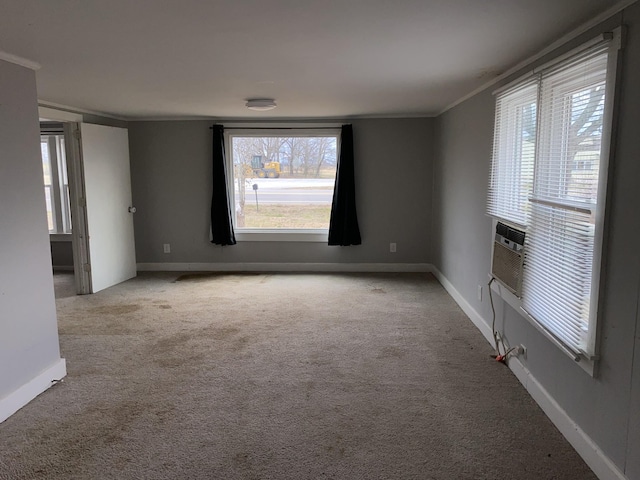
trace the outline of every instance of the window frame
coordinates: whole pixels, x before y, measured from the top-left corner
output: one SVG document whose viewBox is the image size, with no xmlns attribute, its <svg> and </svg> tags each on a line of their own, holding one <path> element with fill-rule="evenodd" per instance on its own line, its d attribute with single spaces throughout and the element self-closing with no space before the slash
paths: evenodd
<svg viewBox="0 0 640 480">
<path fill-rule="evenodd" d="M 51 180 L 51 184 L 44 184 L 45 192 L 49 187 L 51 194 L 51 204 L 53 228 L 48 230 L 50 235 L 55 237 L 56 240 L 60 240 L 64 236 L 70 236 L 72 232 L 71 212 L 68 176 L 66 160 L 66 150 L 65 137 L 63 132 L 55 131 L 42 131 L 40 135 L 41 152 L 44 144 L 46 147 Z M 42 158 L 43 167 L 46 159 Z"/>
<path fill-rule="evenodd" d="M 232 137 L 264 137 L 268 136 L 331 137 L 336 137 L 336 158 L 339 160 L 341 135 L 341 124 L 329 123 L 316 124 L 302 123 L 224 123 L 224 142 L 226 155 L 227 183 L 230 205 L 232 209 L 235 238 L 239 242 L 303 242 L 328 243 L 329 228 L 323 229 L 267 228 L 257 228 L 237 227 L 236 223 L 235 200 L 235 184 L 232 143 Z"/>
<path fill-rule="evenodd" d="M 509 292 L 498 283 L 494 282 L 491 288 L 495 291 L 509 304 L 518 311 L 538 330 L 565 353 L 578 363 L 589 375 L 594 376 L 599 355 L 599 339 L 602 326 L 601 318 L 602 314 L 604 284 L 603 271 L 608 212 L 611 203 L 607 201 L 609 196 L 610 166 L 612 160 L 615 96 L 618 82 L 617 73 L 622 30 L 619 26 L 612 33 L 608 32 L 593 40 L 539 67 L 526 76 L 522 77 L 494 93 L 498 93 L 510 88 L 517 88 L 518 83 L 534 76 L 541 76 L 541 72 L 551 69 L 555 66 L 567 62 L 603 42 L 609 40 L 605 82 L 605 93 L 600 150 L 600 160 L 597 185 L 598 189 L 596 202 L 594 215 L 593 257 L 591 265 L 591 293 L 589 305 L 590 311 L 589 332 L 587 336 L 588 344 L 586 351 L 575 352 L 523 308 L 523 300 Z M 544 107 L 541 103 L 541 90 L 538 86 L 535 158 L 536 169 L 540 153 L 540 116 Z M 494 230 L 498 219 L 506 220 L 489 213 L 494 219 L 493 224 Z M 525 229 L 530 226 L 530 214 L 528 214 Z M 570 200 L 562 199 L 559 203 L 570 204 Z M 525 269 L 522 275 L 527 276 L 525 259 Z M 507 218 L 506 223 L 515 224 Z M 534 191 L 536 173 L 534 170 Z M 533 190 L 530 203 L 535 195 Z M 515 222 L 516 227 L 521 226 Z"/>
</svg>

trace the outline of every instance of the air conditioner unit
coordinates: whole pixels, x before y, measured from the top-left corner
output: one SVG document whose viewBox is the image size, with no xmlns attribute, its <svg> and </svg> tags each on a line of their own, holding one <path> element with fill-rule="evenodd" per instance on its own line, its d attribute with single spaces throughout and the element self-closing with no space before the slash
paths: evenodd
<svg viewBox="0 0 640 480">
<path fill-rule="evenodd" d="M 510 291 L 519 297 L 521 296 L 522 282 L 522 276 L 524 260 L 524 250 L 525 232 L 511 227 L 499 221 L 496 226 L 495 240 L 493 248 L 492 269 L 491 274 Z"/>
</svg>

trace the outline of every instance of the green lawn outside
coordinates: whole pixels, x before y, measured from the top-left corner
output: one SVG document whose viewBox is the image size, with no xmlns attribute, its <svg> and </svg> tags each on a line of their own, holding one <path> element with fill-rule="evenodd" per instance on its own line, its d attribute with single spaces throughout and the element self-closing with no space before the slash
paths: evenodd
<svg viewBox="0 0 640 480">
<path fill-rule="evenodd" d="M 256 210 L 256 205 L 247 203 L 244 209 L 244 228 L 328 228 L 330 216 L 331 205 L 317 205 L 313 204 L 303 205 L 276 204 L 260 205 Z"/>
</svg>

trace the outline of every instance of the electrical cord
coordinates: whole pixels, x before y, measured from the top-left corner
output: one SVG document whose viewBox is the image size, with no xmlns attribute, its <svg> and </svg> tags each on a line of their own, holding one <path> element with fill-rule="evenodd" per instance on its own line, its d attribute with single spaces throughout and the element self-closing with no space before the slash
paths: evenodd
<svg viewBox="0 0 640 480">
<path fill-rule="evenodd" d="M 495 278 L 492 276 L 488 284 L 488 289 L 490 302 L 492 313 L 492 332 L 494 340 L 495 345 L 496 355 L 491 356 L 498 361 L 504 363 L 509 355 L 516 350 L 516 347 L 507 348 L 501 336 L 497 331 L 495 327 L 496 320 L 496 316 L 495 307 L 493 301 L 491 286 Z M 500 348 L 501 344 L 503 352 L 505 353 L 501 353 Z"/>
</svg>

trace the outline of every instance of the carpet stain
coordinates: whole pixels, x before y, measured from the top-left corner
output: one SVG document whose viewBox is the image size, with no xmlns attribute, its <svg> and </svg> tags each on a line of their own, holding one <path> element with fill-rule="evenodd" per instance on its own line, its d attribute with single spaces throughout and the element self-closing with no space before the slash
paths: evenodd
<svg viewBox="0 0 640 480">
<path fill-rule="evenodd" d="M 383 294 L 387 293 L 384 289 L 380 288 L 375 288 L 371 290 L 374 293 L 378 293 Z"/>
<path fill-rule="evenodd" d="M 29 437 L 33 439 L 35 448 L 40 449 L 40 454 L 34 457 L 39 459 L 39 463 L 31 466 L 31 474 L 28 478 L 44 479 L 49 478 L 51 471 L 66 472 L 70 477 L 79 472 L 79 468 L 87 457 L 91 457 L 97 451 L 121 443 L 126 432 L 130 430 L 136 419 L 153 408 L 151 404 L 133 401 L 124 401 L 114 403 L 93 405 L 88 407 L 72 417 L 56 418 L 51 418 L 44 424 L 40 423 L 37 427 L 30 429 Z M 84 425 L 79 436 L 78 425 Z M 55 441 L 55 448 L 51 447 Z"/>
<path fill-rule="evenodd" d="M 177 355 L 163 356 L 159 358 L 155 359 L 155 363 L 159 366 L 165 368 L 176 368 L 186 366 L 202 366 L 203 362 L 206 356 L 201 353 L 191 355 L 187 355 L 183 354 Z"/>
<path fill-rule="evenodd" d="M 236 339 L 232 346 L 235 351 L 238 351 L 243 349 L 249 344 L 251 337 L 247 336 L 243 336 L 237 339 Z"/>
<path fill-rule="evenodd" d="M 327 358 L 325 354 L 321 354 L 316 352 L 314 352 L 309 355 L 309 362 L 312 366 L 313 365 L 322 367 L 327 366 L 332 364 L 331 358 Z"/>
<path fill-rule="evenodd" d="M 247 464 L 249 459 L 249 455 L 246 453 L 237 453 L 233 458 L 234 463 L 238 465 L 245 465 Z"/>
<path fill-rule="evenodd" d="M 231 274 L 228 272 L 202 272 L 198 273 L 183 274 L 178 277 L 171 283 L 187 281 L 192 282 L 201 282 L 206 281 L 212 279 L 225 278 L 225 280 L 238 280 L 233 278 L 234 276 L 239 277 L 243 277 L 256 276 L 261 275 L 260 273 L 244 272 L 240 274 Z"/>
<path fill-rule="evenodd" d="M 122 315 L 135 312 L 141 309 L 141 305 L 137 304 L 125 304 L 121 305 L 107 305 L 96 307 L 92 307 L 87 309 L 88 313 L 102 315 Z"/>
<path fill-rule="evenodd" d="M 186 333 L 178 333 L 161 339 L 156 342 L 153 348 L 154 352 L 159 353 L 165 353 L 170 352 L 174 350 L 179 347 L 183 347 L 190 339 L 194 337 L 194 334 Z"/>
<path fill-rule="evenodd" d="M 340 457 L 344 457 L 345 455 L 345 449 L 343 445 L 343 437 L 340 435 L 336 435 L 335 445 L 330 445 L 326 447 L 325 448 L 327 452 Z"/>
<path fill-rule="evenodd" d="M 88 313 L 83 313 L 76 315 L 63 317 L 61 314 L 58 318 L 59 322 L 59 335 L 129 335 L 136 332 L 130 321 L 123 321 L 123 316 L 99 314 L 91 321 L 87 321 L 87 317 Z"/>
<path fill-rule="evenodd" d="M 172 306 L 164 304 L 164 305 L 162 304 L 157 306 L 161 309 L 172 309 Z"/>
<path fill-rule="evenodd" d="M 210 337 L 214 340 L 221 341 L 240 333 L 240 328 L 236 327 L 227 326 L 209 325 L 209 326 L 202 328 L 199 333 L 206 336 Z"/>
<path fill-rule="evenodd" d="M 384 347 L 381 351 L 377 358 L 381 359 L 386 358 L 400 358 L 404 357 L 404 353 L 400 348 L 391 346 L 389 347 Z"/>
<path fill-rule="evenodd" d="M 311 398 L 311 393 L 314 391 L 316 384 L 314 381 L 309 381 L 305 382 L 305 394 L 306 400 L 310 400 Z"/>
</svg>

